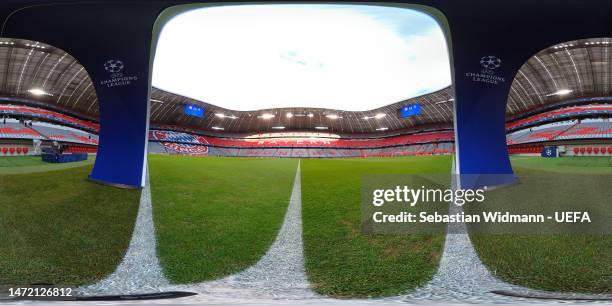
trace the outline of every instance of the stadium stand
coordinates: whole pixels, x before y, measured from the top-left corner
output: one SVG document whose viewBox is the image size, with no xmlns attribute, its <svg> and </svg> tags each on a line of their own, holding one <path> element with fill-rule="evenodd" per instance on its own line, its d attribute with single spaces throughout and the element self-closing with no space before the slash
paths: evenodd
<svg viewBox="0 0 612 306">
<path fill-rule="evenodd" d="M 251 135 L 241 138 L 230 138 L 195 135 L 184 132 L 161 130 L 153 130 L 149 132 L 150 142 L 158 144 L 150 147 L 151 152 L 160 153 L 204 154 L 208 146 L 208 154 L 212 156 L 276 157 L 309 158 L 359 157 L 376 156 L 394 156 L 423 154 L 447 154 L 452 153 L 453 147 L 452 141 L 454 136 L 452 131 L 432 132 L 375 139 L 342 139 L 337 136 L 319 133 L 271 133 Z M 445 141 L 442 146 L 435 143 L 422 146 L 406 146 L 406 144 L 436 142 Z"/>
<path fill-rule="evenodd" d="M 208 143 L 205 137 L 181 132 L 171 131 L 167 131 L 153 130 L 149 132 L 149 138 L 150 140 L 167 142 L 189 144 L 195 144 L 204 145 L 208 144 Z"/>
<path fill-rule="evenodd" d="M 608 139 L 612 138 L 612 121 L 596 120 L 590 119 L 586 119 L 573 126 L 556 137 L 556 139 L 560 140 L 571 139 L 589 139 L 604 138 Z"/>
<path fill-rule="evenodd" d="M 452 130 L 428 131 L 402 135 L 390 134 L 375 138 L 368 134 L 340 135 L 326 133 L 294 132 L 261 133 L 248 135 L 230 134 L 223 136 L 201 135 L 184 131 L 152 129 L 149 133 L 149 152 L 156 153 L 222 156 L 316 158 L 388 156 L 450 154 L 454 152 L 454 134 Z M 612 139 L 612 119 L 577 119 L 558 121 L 582 115 L 607 115 L 612 113 L 612 105 L 593 105 L 573 106 L 542 113 L 508 123 L 506 127 L 510 132 L 507 136 L 510 154 L 537 154 L 541 152 L 543 142 L 593 139 Z M 38 118 L 55 123 L 33 122 L 31 127 L 13 119 L 0 120 L 0 139 L 27 140 L 53 140 L 68 144 L 66 151 L 70 153 L 95 153 L 98 142 L 98 136 L 72 127 L 79 126 L 91 131 L 99 128 L 96 124 L 51 111 L 38 109 L 28 106 L 0 105 L 0 114 L 30 118 Z M 589 156 L 604 156 L 609 153 L 607 147 L 586 147 L 571 149 L 571 154 Z M 0 148 L 0 155 L 32 154 L 32 150 L 16 145 L 7 148 L 4 154 L 4 148 Z"/>
<path fill-rule="evenodd" d="M 183 154 L 190 155 L 208 155 L 209 150 L 207 146 L 187 144 L 175 143 L 161 142 L 160 144 L 164 147 L 167 153 Z"/>
<path fill-rule="evenodd" d="M 243 137 L 245 138 L 226 138 L 188 134 L 183 132 L 152 130 L 150 133 L 150 140 L 191 144 L 209 145 L 221 147 L 251 148 L 256 147 L 324 147 L 347 148 L 366 148 L 403 145 L 404 144 L 422 143 L 446 141 L 452 141 L 454 137 L 453 131 L 435 132 L 398 136 L 375 139 L 348 139 L 326 138 L 317 138 L 310 136 L 300 136 L 302 137 L 290 136 L 283 137 L 275 136 L 269 136 L 265 138 Z"/>
<path fill-rule="evenodd" d="M 532 128 L 527 129 L 515 132 L 507 136 L 507 143 L 510 145 L 526 143 L 547 141 L 551 141 L 564 132 L 576 125 L 578 121 L 565 121 L 567 122 L 554 123 Z"/>
<path fill-rule="evenodd" d="M 161 143 L 157 142 L 149 141 L 148 144 L 148 152 L 150 153 L 159 154 L 164 153 L 168 153 L 165 148 Z"/>
<path fill-rule="evenodd" d="M 48 123 L 34 122 L 31 128 L 47 139 L 56 141 L 94 145 L 98 145 L 98 136 L 93 134 L 92 134 L 68 127 L 60 126 L 53 124 Z"/>
<path fill-rule="evenodd" d="M 277 149 L 273 157 L 290 157 L 291 155 L 291 149 Z"/>
<path fill-rule="evenodd" d="M 220 156 L 224 156 L 233 157 L 238 156 L 239 152 L 239 149 L 233 148 L 213 148 L 219 153 L 216 155 Z"/>
<path fill-rule="evenodd" d="M 0 123 L 0 139 L 45 139 L 41 134 L 29 127 L 28 127 L 14 119 L 7 119 L 5 124 L 3 120 Z"/>
<path fill-rule="evenodd" d="M 546 112 L 525 118 L 513 121 L 506 124 L 506 130 L 514 130 L 525 126 L 548 122 L 550 121 L 573 118 L 586 115 L 597 115 L 608 116 L 612 115 L 612 105 L 588 105 L 584 106 L 580 106 L 570 107 Z"/>
<path fill-rule="evenodd" d="M 82 120 L 56 112 L 27 106 L 22 106 L 6 104 L 2 104 L 0 107 L 0 115 L 4 115 L 14 117 L 22 117 L 35 118 L 35 119 L 53 122 L 60 124 L 78 127 L 89 131 L 96 132 L 99 130 L 99 124 Z"/>
<path fill-rule="evenodd" d="M 291 156 L 289 157 L 300 158 L 304 158 L 309 157 L 307 149 L 301 148 L 297 148 L 299 149 L 292 149 L 291 152 Z"/>
<path fill-rule="evenodd" d="M 532 128 L 517 131 L 512 133 L 507 136 L 507 141 L 509 145 L 548 141 L 563 140 L 594 139 L 608 139 L 612 138 L 612 122 L 608 119 L 585 119 L 581 121 L 577 120 L 566 121 L 548 124 Z"/>
</svg>

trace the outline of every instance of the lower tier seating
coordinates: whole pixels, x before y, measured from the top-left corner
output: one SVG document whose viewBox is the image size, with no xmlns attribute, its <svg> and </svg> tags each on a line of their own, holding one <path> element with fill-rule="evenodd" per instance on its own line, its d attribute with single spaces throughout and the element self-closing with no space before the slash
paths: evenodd
<svg viewBox="0 0 612 306">
<path fill-rule="evenodd" d="M 232 148 L 210 147 L 199 145 L 182 145 L 169 143 L 155 142 L 149 142 L 149 151 L 152 153 L 174 153 L 194 155 L 202 155 L 232 157 L 267 157 L 290 158 L 339 158 L 362 157 L 374 157 L 397 156 L 448 154 L 454 152 L 454 145 L 451 143 L 444 143 L 417 145 L 413 145 L 388 148 L 354 149 L 318 148 L 314 149 L 302 148 L 267 148 L 263 149 L 255 148 Z M 179 149 L 175 146 L 182 146 Z"/>
</svg>

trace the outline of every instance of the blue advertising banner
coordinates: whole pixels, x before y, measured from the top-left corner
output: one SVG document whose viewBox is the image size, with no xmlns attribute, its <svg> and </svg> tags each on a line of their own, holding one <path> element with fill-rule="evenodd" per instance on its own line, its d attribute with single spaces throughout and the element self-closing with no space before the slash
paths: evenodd
<svg viewBox="0 0 612 306">
<path fill-rule="evenodd" d="M 557 147 L 552 146 L 550 147 L 544 147 L 541 153 L 542 158 L 543 157 L 550 158 L 554 158 L 558 157 L 557 154 Z"/>
</svg>

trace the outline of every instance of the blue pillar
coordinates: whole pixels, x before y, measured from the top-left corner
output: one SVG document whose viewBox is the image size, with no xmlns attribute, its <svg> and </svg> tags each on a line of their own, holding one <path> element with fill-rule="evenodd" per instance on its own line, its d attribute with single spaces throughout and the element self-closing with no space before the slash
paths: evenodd
<svg viewBox="0 0 612 306">
<path fill-rule="evenodd" d="M 99 182 L 124 187 L 143 187 L 144 183 L 148 135 L 150 76 L 149 68 L 153 25 L 161 8 L 154 4 L 141 5 L 126 3 L 94 4 L 33 6 L 14 12 L 7 21 L 2 36 L 43 42 L 64 50 L 77 59 L 86 69 L 94 84 L 99 102 L 100 112 L 100 129 L 98 153 L 90 179 Z"/>
<path fill-rule="evenodd" d="M 455 133 L 458 181 L 461 188 L 479 188 L 485 186 L 496 186 L 513 183 L 515 179 L 509 159 L 506 142 L 505 121 L 506 102 L 508 98 L 509 89 L 515 74 L 520 65 L 510 60 L 510 55 L 500 50 L 494 50 L 490 52 L 475 52 L 455 57 Z"/>
<path fill-rule="evenodd" d="M 505 122 L 506 105 L 511 84 L 522 65 L 536 53 L 555 44 L 578 39 L 597 37 L 610 37 L 612 33 L 610 14 L 612 3 L 603 1 L 586 2 L 577 0 L 560 2 L 551 0 L 535 1 L 522 0 L 498 1 L 493 6 L 490 1 L 477 0 L 430 2 L 444 14 L 448 22 L 455 91 L 455 113 L 456 169 L 460 188 L 475 188 L 499 186 L 516 182 L 510 162 L 506 143 Z M 580 20 L 580 22 L 568 22 L 568 20 Z M 542 12 L 547 12 L 543 17 Z"/>
</svg>

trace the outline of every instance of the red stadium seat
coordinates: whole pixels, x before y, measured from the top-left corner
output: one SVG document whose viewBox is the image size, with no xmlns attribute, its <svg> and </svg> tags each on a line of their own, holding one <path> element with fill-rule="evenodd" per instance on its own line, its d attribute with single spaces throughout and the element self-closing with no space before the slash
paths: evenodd
<svg viewBox="0 0 612 306">
<path fill-rule="evenodd" d="M 591 154 L 593 150 L 593 148 L 592 147 L 588 147 L 586 150 L 588 154 Z"/>
<path fill-rule="evenodd" d="M 575 147 L 573 150 L 575 155 L 577 155 L 579 152 L 579 148 Z"/>
<path fill-rule="evenodd" d="M 14 155 L 15 152 L 15 148 L 11 147 L 10 149 L 9 147 L 9 150 L 12 156 L 13 155 Z"/>
<path fill-rule="evenodd" d="M 23 148 L 20 147 L 16 148 L 16 151 L 18 155 L 20 155 L 22 151 L 22 149 Z"/>
<path fill-rule="evenodd" d="M 580 153 L 583 154 L 585 153 L 586 149 L 584 148 L 580 148 Z"/>
<path fill-rule="evenodd" d="M 29 150 L 27 147 L 25 148 L 23 148 L 24 155 L 27 155 Z"/>
<path fill-rule="evenodd" d="M 599 152 L 599 147 L 595 147 L 593 150 L 595 154 L 598 154 Z"/>
<path fill-rule="evenodd" d="M 7 147 L 4 147 L 2 150 L 3 154 L 6 155 L 8 151 L 9 151 Z"/>
<path fill-rule="evenodd" d="M 609 154 L 612 154 L 612 147 L 608 147 L 608 150 L 607 150 Z"/>
</svg>

